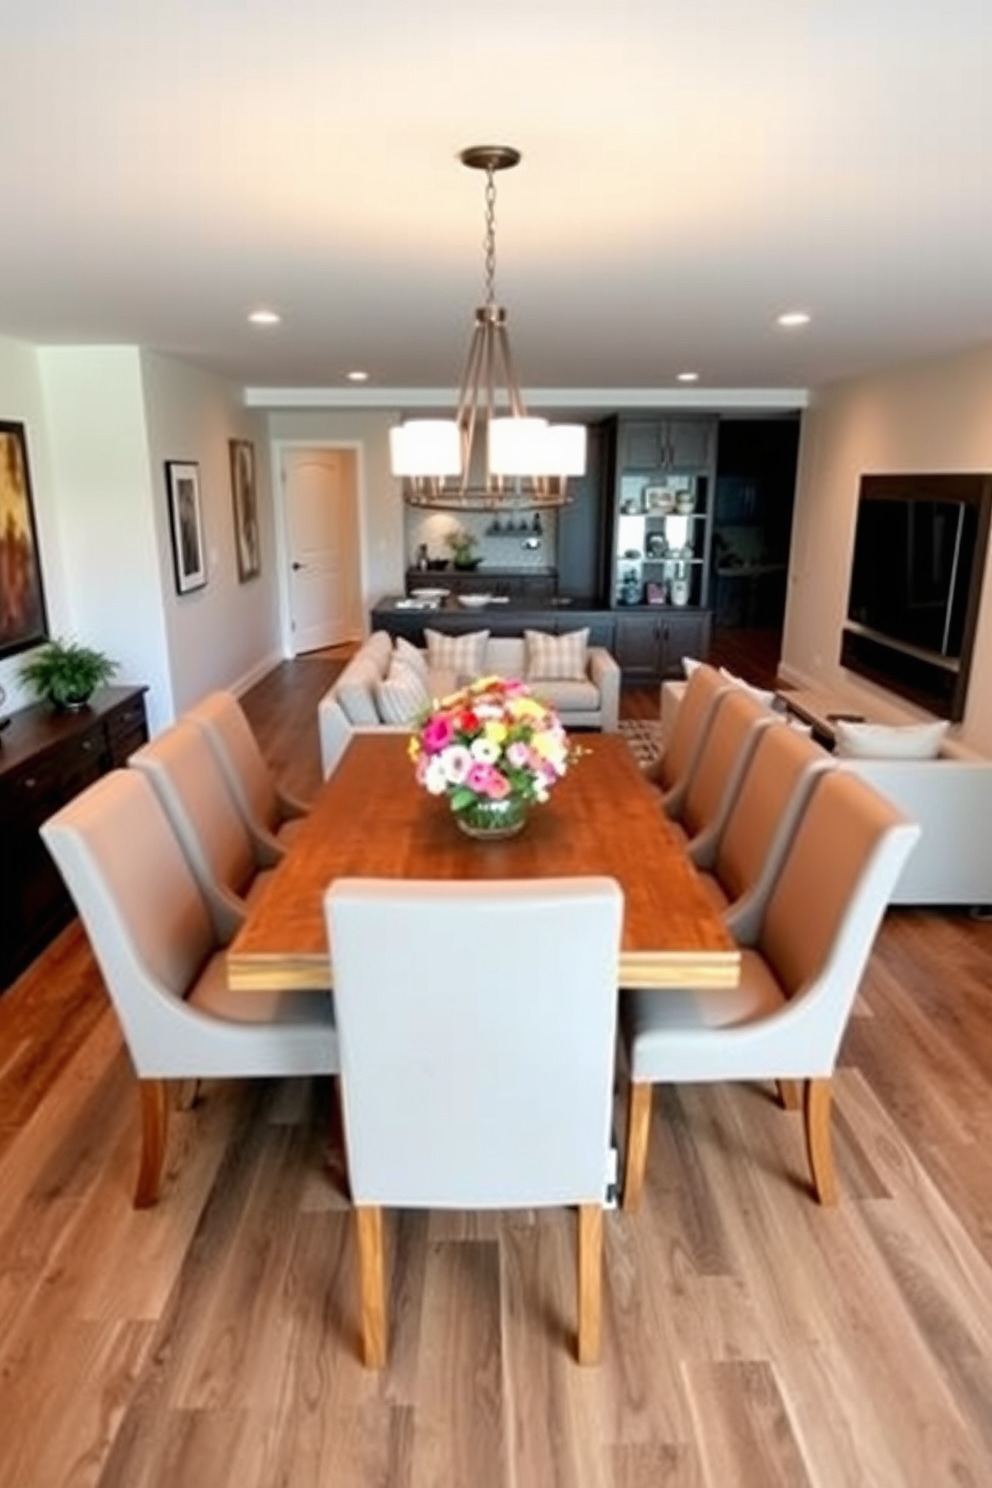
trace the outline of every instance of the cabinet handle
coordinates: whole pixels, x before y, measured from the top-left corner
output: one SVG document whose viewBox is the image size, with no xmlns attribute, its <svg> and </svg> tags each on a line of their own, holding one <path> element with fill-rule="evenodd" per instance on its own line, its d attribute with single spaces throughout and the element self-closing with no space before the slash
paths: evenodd
<svg viewBox="0 0 992 1488">
<path fill-rule="evenodd" d="M 88 752 L 93 749 L 94 745 L 92 740 L 87 739 L 87 740 L 82 741 L 82 750 Z"/>
</svg>

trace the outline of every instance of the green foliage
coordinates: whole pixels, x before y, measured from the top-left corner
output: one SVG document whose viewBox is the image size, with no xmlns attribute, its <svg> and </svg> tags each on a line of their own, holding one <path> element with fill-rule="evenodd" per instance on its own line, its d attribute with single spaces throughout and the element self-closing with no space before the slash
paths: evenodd
<svg viewBox="0 0 992 1488">
<path fill-rule="evenodd" d="M 96 688 L 108 682 L 118 669 L 118 664 L 103 653 L 74 642 L 55 639 L 36 652 L 19 670 L 20 679 L 40 697 L 48 700 L 56 707 L 78 706 L 86 702 Z"/>
</svg>

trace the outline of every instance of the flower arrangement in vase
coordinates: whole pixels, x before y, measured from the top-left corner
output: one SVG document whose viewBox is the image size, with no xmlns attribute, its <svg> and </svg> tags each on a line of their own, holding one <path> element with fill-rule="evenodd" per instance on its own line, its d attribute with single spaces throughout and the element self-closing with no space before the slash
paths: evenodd
<svg viewBox="0 0 992 1488">
<path fill-rule="evenodd" d="M 577 755 L 555 711 L 532 695 L 523 683 L 493 676 L 480 679 L 435 703 L 411 736 L 409 747 L 418 782 L 434 795 L 447 797 L 458 825 L 470 836 L 507 837 L 523 828 L 529 806 L 547 801 L 551 789 Z"/>
</svg>

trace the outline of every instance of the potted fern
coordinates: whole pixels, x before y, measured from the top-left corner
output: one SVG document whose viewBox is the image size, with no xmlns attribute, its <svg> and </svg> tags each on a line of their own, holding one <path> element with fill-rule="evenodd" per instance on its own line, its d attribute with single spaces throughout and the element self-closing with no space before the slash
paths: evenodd
<svg viewBox="0 0 992 1488">
<path fill-rule="evenodd" d="M 69 641 L 55 639 L 38 650 L 19 670 L 20 679 L 40 698 L 46 699 L 57 709 L 77 710 L 85 707 L 96 688 L 108 682 L 118 669 L 118 664 L 100 651 Z"/>
</svg>

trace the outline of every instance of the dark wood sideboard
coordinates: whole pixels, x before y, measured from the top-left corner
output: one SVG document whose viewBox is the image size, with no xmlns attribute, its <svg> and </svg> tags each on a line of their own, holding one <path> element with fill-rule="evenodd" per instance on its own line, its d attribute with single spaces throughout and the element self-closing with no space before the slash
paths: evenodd
<svg viewBox="0 0 992 1488">
<path fill-rule="evenodd" d="M 0 897 L 0 992 L 7 987 L 71 918 L 75 911 L 57 870 L 38 832 L 41 822 L 95 779 L 120 765 L 149 737 L 144 697 L 146 687 L 106 687 L 95 693 L 91 705 L 79 712 L 56 712 L 47 704 L 36 704 L 14 713 L 0 736 L 0 853 L 3 863 L 4 892 Z"/>
</svg>

